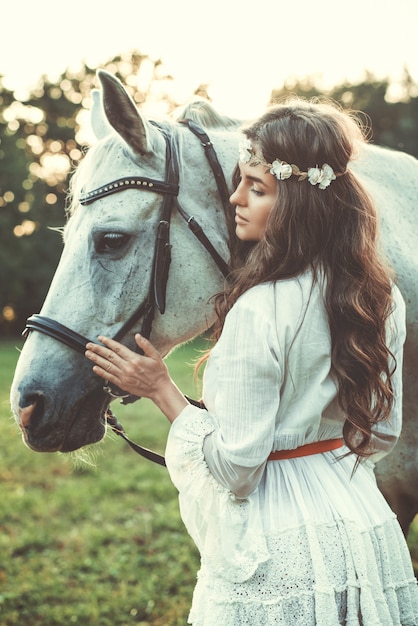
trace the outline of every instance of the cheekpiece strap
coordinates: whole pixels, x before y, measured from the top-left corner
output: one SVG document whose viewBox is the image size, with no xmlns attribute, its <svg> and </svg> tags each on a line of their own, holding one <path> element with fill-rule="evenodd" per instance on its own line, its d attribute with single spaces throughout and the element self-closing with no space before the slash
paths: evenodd
<svg viewBox="0 0 418 626">
<path fill-rule="evenodd" d="M 153 192 L 177 196 L 179 192 L 179 185 L 143 177 L 132 176 L 128 178 L 121 178 L 89 192 L 83 193 L 80 195 L 79 200 L 80 204 L 86 205 L 98 199 L 125 189 L 137 189 L 153 191 Z"/>
</svg>

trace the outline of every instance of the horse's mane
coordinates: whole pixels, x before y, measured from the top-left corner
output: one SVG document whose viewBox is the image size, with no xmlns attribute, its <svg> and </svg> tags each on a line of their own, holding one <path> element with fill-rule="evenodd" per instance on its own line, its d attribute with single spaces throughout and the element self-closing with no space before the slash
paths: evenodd
<svg viewBox="0 0 418 626">
<path fill-rule="evenodd" d="M 242 125 L 243 120 L 236 119 L 219 113 L 208 100 L 201 98 L 195 98 L 173 112 L 173 118 L 178 121 L 189 119 L 202 126 L 206 129 L 212 129 L 227 130 L 236 129 Z"/>
</svg>

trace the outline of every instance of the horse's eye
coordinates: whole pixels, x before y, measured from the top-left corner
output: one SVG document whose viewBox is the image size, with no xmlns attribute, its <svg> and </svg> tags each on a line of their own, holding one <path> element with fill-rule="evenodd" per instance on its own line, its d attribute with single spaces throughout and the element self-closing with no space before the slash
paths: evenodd
<svg viewBox="0 0 418 626">
<path fill-rule="evenodd" d="M 117 250 L 121 249 L 125 245 L 129 238 L 129 236 L 122 233 L 109 232 L 103 234 L 97 244 L 97 252 L 103 252 Z"/>
</svg>

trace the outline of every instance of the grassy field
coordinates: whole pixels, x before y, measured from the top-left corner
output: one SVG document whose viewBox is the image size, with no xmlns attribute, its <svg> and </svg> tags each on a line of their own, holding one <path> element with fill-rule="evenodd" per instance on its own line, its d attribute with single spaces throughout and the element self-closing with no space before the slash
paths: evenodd
<svg viewBox="0 0 418 626">
<path fill-rule="evenodd" d="M 198 556 L 194 545 L 184 529 L 178 512 L 177 493 L 170 481 L 166 469 L 143 459 L 132 451 L 123 440 L 110 433 L 102 443 L 90 448 L 90 465 L 63 454 L 38 454 L 23 446 L 9 407 L 9 388 L 18 354 L 12 341 L 0 344 L 0 418 L 1 422 L 0 465 L 1 504 L 0 515 L 0 625 L 50 626 L 75 624 L 86 626 L 126 626 L 131 624 L 171 626 L 185 625 L 198 565 Z M 163 453 L 168 423 L 149 401 L 142 400 L 126 408 L 114 402 L 114 410 L 132 440 Z M 174 378 L 184 391 L 192 396 L 197 395 L 191 363 L 196 356 L 196 346 L 190 345 L 177 350 L 169 359 Z"/>
<path fill-rule="evenodd" d="M 20 342 L 0 342 L 0 418 L 1 422 L 0 465 L 1 502 L 0 515 L 0 626 L 60 626 L 73 624 L 85 626 L 126 626 L 130 625 L 185 626 L 198 564 L 198 555 L 180 520 L 177 503 L 177 494 L 168 477 L 166 470 L 139 457 L 121 439 L 109 434 L 102 443 L 93 447 L 86 462 L 67 455 L 35 453 L 24 447 L 10 411 L 8 395 Z M 124 407 L 114 404 L 116 414 L 132 439 L 163 453 L 168 424 L 149 401 L 142 400 L 134 405 Z M 193 380 L 191 364 L 203 343 L 181 347 L 169 359 L 170 369 L 179 386 L 192 396 L 198 395 Z M 416 565 L 418 561 L 418 523 L 414 524 L 408 542 Z"/>
</svg>

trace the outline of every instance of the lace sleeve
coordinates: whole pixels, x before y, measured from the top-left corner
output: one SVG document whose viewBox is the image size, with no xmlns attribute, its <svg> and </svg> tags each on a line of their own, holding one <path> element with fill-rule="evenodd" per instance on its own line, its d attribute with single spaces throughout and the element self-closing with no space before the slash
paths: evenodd
<svg viewBox="0 0 418 626">
<path fill-rule="evenodd" d="M 217 481 L 209 470 L 203 454 L 203 444 L 205 437 L 214 431 L 214 423 L 207 411 L 188 405 L 173 423 L 169 432 L 166 451 L 166 462 L 172 480 L 179 492 L 180 512 L 185 525 L 201 554 L 213 571 L 233 582 L 242 582 L 250 578 L 259 565 L 270 558 L 262 528 L 262 522 L 257 501 L 251 498 L 239 499 L 228 489 Z"/>
<path fill-rule="evenodd" d="M 239 465 L 229 461 L 224 457 L 216 447 L 215 439 L 212 433 L 205 438 L 203 450 L 205 458 L 211 473 L 218 481 L 222 485 L 233 492 L 237 498 L 246 498 L 256 489 L 263 475 L 266 466 L 267 460 L 258 465 L 251 467 Z"/>
</svg>

